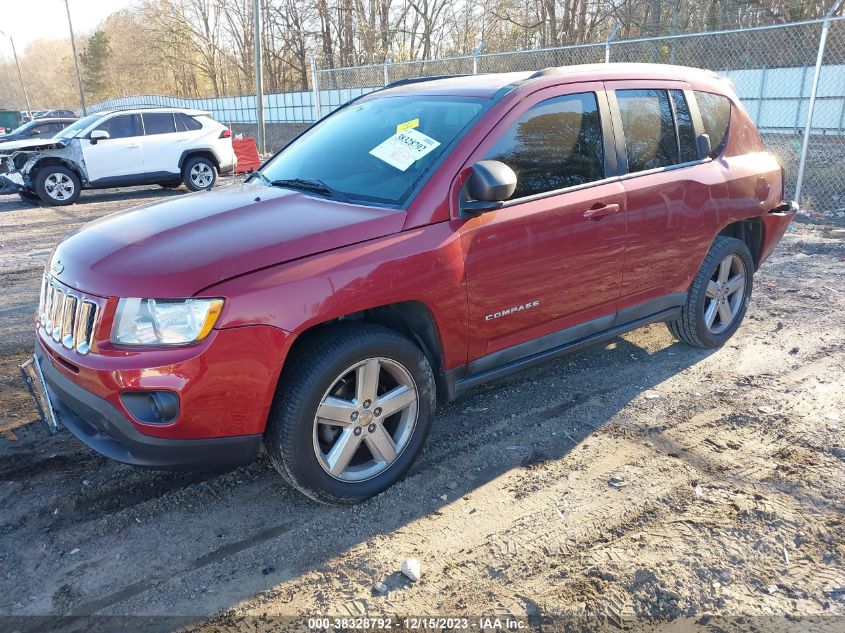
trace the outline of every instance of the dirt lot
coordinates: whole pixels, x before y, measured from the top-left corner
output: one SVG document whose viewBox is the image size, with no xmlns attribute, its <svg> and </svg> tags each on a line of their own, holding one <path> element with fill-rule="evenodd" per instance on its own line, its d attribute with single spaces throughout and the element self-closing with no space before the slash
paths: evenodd
<svg viewBox="0 0 845 633">
<path fill-rule="evenodd" d="M 17 377 L 17 365 L 30 351 L 39 274 L 53 244 L 77 225 L 115 210 L 177 194 L 152 188 L 90 194 L 68 209 L 33 208 L 9 197 L 0 200 L 0 420 L 0 442 L 0 616 L 109 615 L 187 616 L 145 621 L 161 631 L 188 624 L 210 631 L 289 626 L 288 617 L 387 615 L 541 616 L 578 628 L 684 617 L 716 630 L 793 628 L 842 631 L 845 626 L 845 320 L 845 229 L 828 221 L 801 219 L 756 278 L 751 309 L 737 336 L 720 352 L 699 351 L 675 342 L 663 325 L 655 325 L 473 392 L 440 410 L 426 452 L 406 480 L 375 499 L 353 509 L 318 506 L 281 483 L 264 456 L 251 466 L 222 475 L 153 473 L 122 466 L 99 457 L 65 431 L 52 438 L 34 420 L 34 412 Z M 412 556 L 422 561 L 422 580 L 413 584 L 398 573 L 402 561 Z M 37 630 L 42 621 L 24 618 L 0 629 Z"/>
</svg>

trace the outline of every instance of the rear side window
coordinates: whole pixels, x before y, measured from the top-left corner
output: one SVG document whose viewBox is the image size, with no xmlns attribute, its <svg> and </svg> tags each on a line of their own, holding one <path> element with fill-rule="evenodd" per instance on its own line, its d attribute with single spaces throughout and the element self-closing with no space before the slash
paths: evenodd
<svg viewBox="0 0 845 633">
<path fill-rule="evenodd" d="M 194 131 L 202 128 L 202 124 L 197 120 L 195 118 L 181 112 L 176 114 L 177 131 Z"/>
<path fill-rule="evenodd" d="M 666 90 L 644 89 L 635 90 L 617 90 L 616 95 L 622 120 L 629 173 L 670 166 L 679 162 L 678 142 L 669 97 Z"/>
<path fill-rule="evenodd" d="M 517 175 L 517 186 L 511 200 L 604 179 L 603 139 L 597 101 L 595 93 L 581 93 L 553 98 L 537 104 L 524 113 L 499 139 L 485 158 L 501 161 L 511 167 Z"/>
<path fill-rule="evenodd" d="M 669 90 L 671 96 L 674 109 L 677 126 L 680 157 L 680 163 L 689 162 L 697 160 L 696 136 L 689 108 L 686 100 L 683 91 L 679 90 Z"/>
<path fill-rule="evenodd" d="M 709 157 L 716 158 L 721 154 L 726 144 L 730 118 L 730 102 L 725 96 L 711 93 L 696 91 L 695 96 L 702 119 L 704 131 L 710 138 L 712 151 Z"/>
<path fill-rule="evenodd" d="M 146 136 L 152 135 L 174 133 L 176 130 L 173 113 L 144 113 L 143 118 Z"/>
<path fill-rule="evenodd" d="M 111 118 L 99 125 L 96 129 L 107 131 L 111 139 L 132 137 L 141 135 L 141 128 L 140 115 L 136 114 L 131 114 L 127 115 L 119 115 Z"/>
</svg>

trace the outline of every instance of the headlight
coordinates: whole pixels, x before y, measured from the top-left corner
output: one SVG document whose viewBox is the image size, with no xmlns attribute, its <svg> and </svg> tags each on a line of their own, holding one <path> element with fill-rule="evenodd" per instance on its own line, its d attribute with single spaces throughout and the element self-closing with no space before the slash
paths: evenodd
<svg viewBox="0 0 845 633">
<path fill-rule="evenodd" d="M 132 345 L 178 345 L 192 343 L 203 339 L 209 334 L 225 302 L 221 299 L 155 299 L 121 298 L 118 305 L 110 340 L 115 344 Z"/>
</svg>

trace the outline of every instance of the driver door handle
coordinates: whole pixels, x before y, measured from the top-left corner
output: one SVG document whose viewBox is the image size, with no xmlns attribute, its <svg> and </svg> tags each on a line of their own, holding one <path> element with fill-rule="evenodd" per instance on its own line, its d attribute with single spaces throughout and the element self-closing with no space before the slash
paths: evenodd
<svg viewBox="0 0 845 633">
<path fill-rule="evenodd" d="M 619 204 L 614 203 L 594 207 L 584 212 L 583 215 L 584 219 L 597 220 L 609 215 L 619 212 L 620 209 Z"/>
</svg>

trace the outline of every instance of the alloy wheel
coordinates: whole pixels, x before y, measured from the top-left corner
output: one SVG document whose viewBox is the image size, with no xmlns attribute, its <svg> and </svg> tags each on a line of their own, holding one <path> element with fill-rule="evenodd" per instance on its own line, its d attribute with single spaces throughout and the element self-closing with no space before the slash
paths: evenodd
<svg viewBox="0 0 845 633">
<path fill-rule="evenodd" d="M 197 163 L 191 168 L 190 177 L 192 184 L 199 188 L 207 188 L 213 181 L 213 172 L 211 167 L 205 163 Z"/>
<path fill-rule="evenodd" d="M 388 358 L 376 357 L 361 361 L 347 368 L 333 382 L 322 398 L 313 422 L 313 447 L 318 461 L 325 472 L 335 479 L 347 482 L 359 482 L 377 476 L 393 464 L 406 447 L 413 435 L 417 420 L 418 404 L 418 389 L 410 373 L 400 364 Z"/>
<path fill-rule="evenodd" d="M 740 312 L 745 298 L 746 288 L 746 268 L 741 258 L 735 254 L 731 254 L 720 262 L 710 280 L 706 292 L 704 318 L 705 324 L 709 331 L 715 334 L 720 334 L 729 328 Z"/>
<path fill-rule="evenodd" d="M 71 197 L 75 191 L 75 186 L 71 178 L 65 174 L 61 173 L 55 173 L 48 175 L 44 182 L 44 189 L 50 197 L 58 201 L 64 201 Z"/>
</svg>

